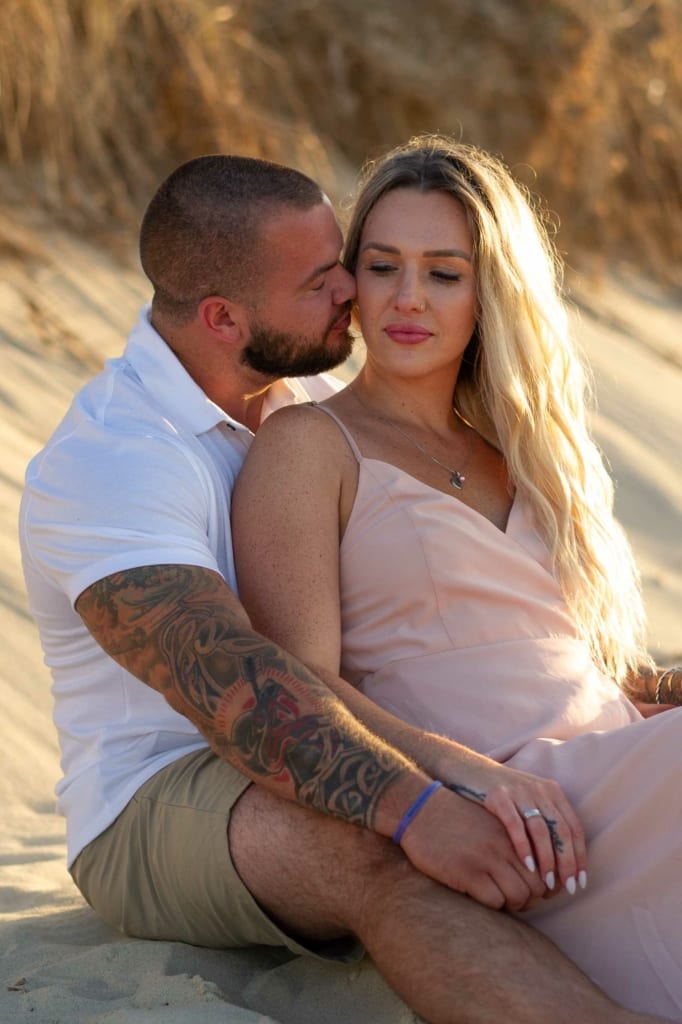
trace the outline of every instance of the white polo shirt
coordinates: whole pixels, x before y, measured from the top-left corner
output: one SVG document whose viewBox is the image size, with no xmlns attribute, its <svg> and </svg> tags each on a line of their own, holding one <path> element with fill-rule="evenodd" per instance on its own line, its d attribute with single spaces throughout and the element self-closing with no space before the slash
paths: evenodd
<svg viewBox="0 0 682 1024">
<path fill-rule="evenodd" d="M 113 573 L 150 564 L 190 564 L 218 571 L 237 590 L 231 543 L 230 504 L 232 488 L 253 435 L 207 398 L 149 322 L 149 307 L 144 307 L 122 357 L 108 362 L 103 371 L 83 388 L 45 448 L 29 463 L 20 515 L 20 540 L 30 607 L 39 630 L 46 663 L 52 672 L 55 722 L 58 729 L 63 777 L 56 787 L 58 809 L 67 819 L 67 857 L 69 866 L 84 846 L 112 823 L 144 781 L 173 760 L 208 744 L 189 721 L 169 707 L 164 698 L 122 668 L 97 645 L 73 608 L 77 597 L 91 584 Z M 275 382 L 265 400 L 263 418 L 282 405 L 325 398 L 343 385 L 338 379 L 324 376 Z"/>
</svg>

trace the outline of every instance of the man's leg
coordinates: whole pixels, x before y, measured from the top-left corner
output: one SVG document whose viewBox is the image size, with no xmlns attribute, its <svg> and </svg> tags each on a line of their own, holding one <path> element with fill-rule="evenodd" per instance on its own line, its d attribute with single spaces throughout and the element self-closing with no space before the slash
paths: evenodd
<svg viewBox="0 0 682 1024">
<path fill-rule="evenodd" d="M 272 918 L 290 934 L 305 940 L 327 940 L 352 932 L 365 946 L 380 972 L 406 1003 L 430 1024 L 545 1024 L 644 1024 L 659 1019 L 626 1011 L 612 1002 L 543 936 L 505 914 L 488 909 L 435 883 L 413 869 L 403 854 L 387 840 L 372 833 L 283 802 L 252 785 L 234 807 L 228 828 L 231 857 L 247 887 Z"/>
</svg>

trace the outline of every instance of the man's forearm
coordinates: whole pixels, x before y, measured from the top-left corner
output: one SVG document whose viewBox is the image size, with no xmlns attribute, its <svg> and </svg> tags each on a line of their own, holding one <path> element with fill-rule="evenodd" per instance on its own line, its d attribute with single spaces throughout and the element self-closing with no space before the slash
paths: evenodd
<svg viewBox="0 0 682 1024">
<path fill-rule="evenodd" d="M 112 575 L 89 588 L 78 599 L 77 608 L 88 628 L 106 652 L 137 677 L 164 695 L 170 705 L 194 723 L 215 752 L 254 780 L 282 796 L 390 836 L 404 811 L 428 781 L 428 777 L 403 755 L 372 734 L 314 674 L 286 652 L 253 631 L 241 606 L 217 574 L 198 567 L 176 565 L 139 568 Z"/>
<path fill-rule="evenodd" d="M 402 753 L 430 776 L 443 782 L 460 795 L 482 802 L 487 794 L 480 788 L 472 790 L 468 783 L 472 773 L 499 766 L 489 758 L 449 738 L 426 731 L 398 718 L 378 705 L 346 681 L 321 667 L 311 666 L 313 670 L 346 705 L 355 718 L 394 749 Z"/>
</svg>

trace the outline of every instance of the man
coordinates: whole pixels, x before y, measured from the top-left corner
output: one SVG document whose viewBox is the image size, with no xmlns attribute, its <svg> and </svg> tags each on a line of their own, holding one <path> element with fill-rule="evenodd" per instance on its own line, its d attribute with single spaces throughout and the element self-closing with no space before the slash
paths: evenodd
<svg viewBox="0 0 682 1024">
<path fill-rule="evenodd" d="M 326 958 L 352 959 L 364 945 L 390 984 L 429 1022 L 645 1021 L 608 1001 L 546 941 L 494 907 L 521 908 L 544 891 L 538 875 L 520 864 L 500 823 L 483 808 L 431 784 L 446 773 L 450 743 L 397 722 L 336 677 L 322 680 L 253 630 L 235 595 L 229 521 L 229 494 L 253 431 L 276 405 L 328 394 L 328 380 L 284 383 L 280 378 L 320 373 L 347 357 L 353 280 L 338 263 L 342 237 L 327 199 L 312 181 L 290 169 L 242 157 L 202 157 L 178 168 L 153 196 L 141 228 L 141 261 L 155 291 L 150 314 L 143 312 L 124 353 L 83 389 L 49 443 L 29 466 L 21 516 L 22 551 L 30 600 L 52 675 L 64 775 L 57 791 L 67 821 L 69 867 L 84 896 L 110 923 L 129 934 L 220 947 L 267 943 Z"/>
</svg>

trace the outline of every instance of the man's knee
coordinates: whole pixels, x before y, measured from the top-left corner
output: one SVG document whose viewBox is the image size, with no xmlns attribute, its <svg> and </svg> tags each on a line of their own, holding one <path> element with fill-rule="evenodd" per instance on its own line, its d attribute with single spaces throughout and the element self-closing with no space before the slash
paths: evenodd
<svg viewBox="0 0 682 1024">
<path fill-rule="evenodd" d="M 329 936 L 358 931 L 360 915 L 402 877 L 406 879 L 418 876 L 401 851 L 387 839 L 368 830 L 306 809 L 273 796 L 253 785 L 242 796 L 232 811 L 228 832 L 231 858 L 243 881 L 254 897 L 276 917 L 299 928 L 312 929 L 315 934 Z"/>
</svg>

